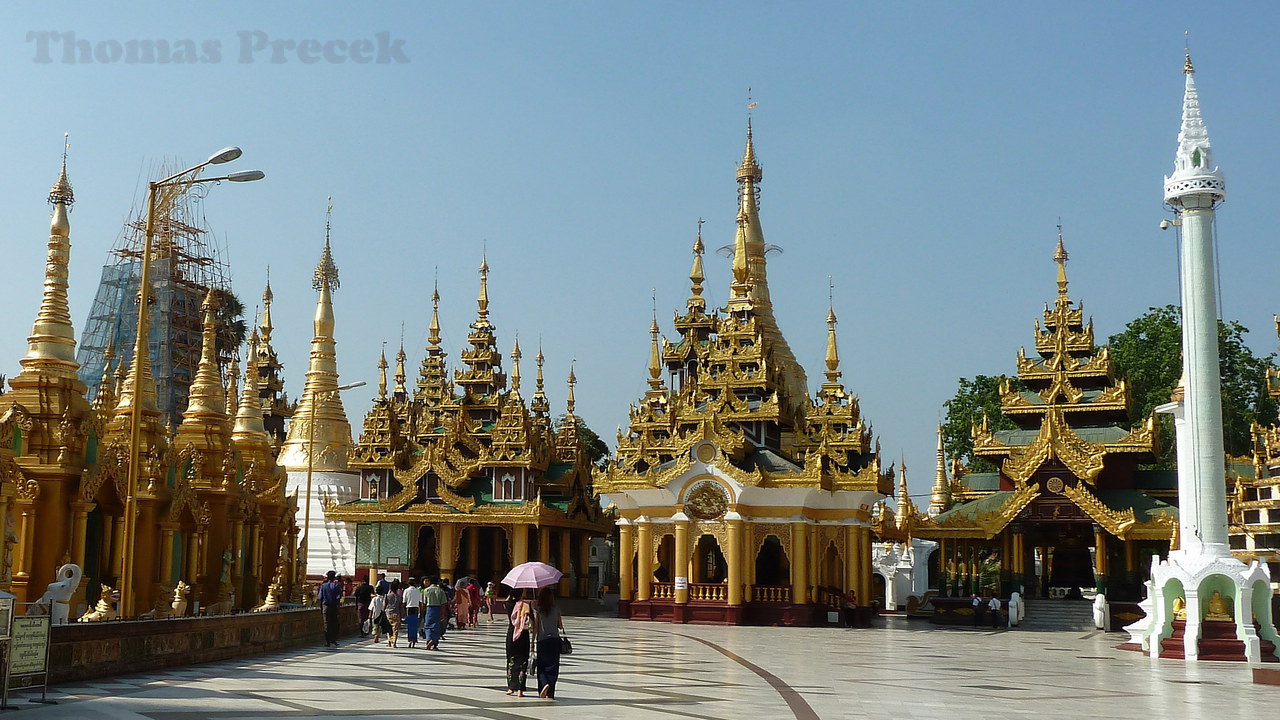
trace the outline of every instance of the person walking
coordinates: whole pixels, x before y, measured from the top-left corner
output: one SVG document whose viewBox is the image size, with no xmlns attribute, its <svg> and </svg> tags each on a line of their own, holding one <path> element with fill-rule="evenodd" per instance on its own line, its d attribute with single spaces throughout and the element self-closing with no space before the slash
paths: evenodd
<svg viewBox="0 0 1280 720">
<path fill-rule="evenodd" d="M 485 610 L 488 616 L 488 624 L 491 625 L 494 623 L 494 607 L 497 601 L 496 592 L 496 585 L 492 582 L 488 582 L 484 594 L 483 598 Z"/>
<path fill-rule="evenodd" d="M 973 593 L 972 596 L 973 623 L 973 627 L 979 627 L 983 609 L 983 602 L 981 597 L 977 593 Z"/>
<path fill-rule="evenodd" d="M 423 594 L 425 640 L 427 650 L 436 650 L 443 635 L 444 611 L 448 603 L 447 593 L 434 578 Z"/>
<path fill-rule="evenodd" d="M 994 593 L 988 604 L 988 611 L 991 617 L 991 624 L 993 629 L 998 629 L 1000 624 L 1001 616 L 1001 600 Z"/>
<path fill-rule="evenodd" d="M 400 593 L 400 584 L 398 580 L 391 582 L 389 590 L 386 595 L 385 614 L 390 628 L 388 632 L 388 647 L 396 647 L 401 624 L 402 601 Z"/>
<path fill-rule="evenodd" d="M 417 646 L 422 596 L 416 578 L 410 578 L 408 583 L 402 592 L 408 647 L 412 648 Z"/>
<path fill-rule="evenodd" d="M 355 588 L 352 594 L 355 600 L 360 624 L 360 635 L 362 639 L 368 636 L 365 626 L 366 622 L 370 620 L 370 614 L 369 605 L 374 594 L 373 586 L 369 584 L 367 577 L 361 579 L 361 584 Z"/>
<path fill-rule="evenodd" d="M 320 587 L 318 593 L 318 599 L 321 604 L 326 647 L 337 646 L 338 628 L 338 608 L 342 595 L 342 584 L 336 580 L 336 571 L 331 570 L 326 573 L 326 580 Z"/>
<path fill-rule="evenodd" d="M 377 587 L 369 605 L 369 610 L 372 626 L 373 640 L 375 644 L 379 643 L 381 634 L 386 633 L 389 637 L 391 628 L 386 616 L 386 597 L 388 590 Z"/>
<path fill-rule="evenodd" d="M 533 622 L 533 607 L 526 593 L 515 601 L 506 630 L 507 695 L 517 695 L 523 698 L 526 688 Z"/>
<path fill-rule="evenodd" d="M 455 589 L 454 601 L 454 605 L 457 627 L 460 630 L 464 630 L 470 621 L 471 615 L 471 596 L 466 586 L 460 580 L 458 585 Z"/>
<path fill-rule="evenodd" d="M 470 612 L 468 622 L 470 626 L 474 629 L 478 627 L 478 621 L 481 604 L 481 593 L 478 581 L 473 578 L 469 578 L 466 589 L 469 596 L 469 608 Z"/>
<path fill-rule="evenodd" d="M 559 673 L 563 625 L 560 609 L 556 606 L 554 586 L 547 586 L 539 589 L 533 629 L 536 647 L 536 662 L 539 697 L 547 699 L 554 699 Z"/>
</svg>

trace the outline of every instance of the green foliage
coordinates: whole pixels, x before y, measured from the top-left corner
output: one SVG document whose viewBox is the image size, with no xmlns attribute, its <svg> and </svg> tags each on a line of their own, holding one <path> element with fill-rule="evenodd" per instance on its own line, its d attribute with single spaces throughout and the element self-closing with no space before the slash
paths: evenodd
<svg viewBox="0 0 1280 720">
<path fill-rule="evenodd" d="M 1152 308 L 1109 339 L 1116 374 L 1127 379 L 1133 400 L 1132 421 L 1140 422 L 1159 405 L 1168 402 L 1181 374 L 1182 357 L 1180 312 L 1176 306 L 1169 305 L 1159 308 Z M 1277 414 L 1277 402 L 1267 394 L 1266 373 L 1276 355 L 1256 357 L 1243 340 L 1249 330 L 1236 321 L 1219 322 L 1219 340 L 1225 449 L 1229 455 L 1244 456 L 1251 452 L 1250 428 L 1254 421 L 1266 424 L 1274 422 Z M 1161 451 L 1156 467 L 1172 468 L 1175 457 L 1172 424 L 1166 416 L 1161 422 Z"/>
<path fill-rule="evenodd" d="M 245 308 L 241 300 L 228 289 L 215 289 L 214 293 L 217 303 L 216 314 L 218 325 L 216 340 L 216 349 L 219 357 L 228 359 L 236 354 L 247 338 L 248 328 L 243 316 Z"/>
<path fill-rule="evenodd" d="M 577 431 L 588 460 L 593 464 L 600 465 L 607 457 L 610 451 L 605 442 L 584 422 L 582 418 L 575 415 Z M 567 415 L 561 415 L 556 422 L 556 427 L 560 428 L 567 419 Z"/>
<path fill-rule="evenodd" d="M 1002 376 L 977 375 L 971 380 L 961 377 L 956 395 L 944 403 L 946 413 L 943 425 L 944 449 L 948 458 L 959 458 L 974 472 L 995 472 L 996 468 L 991 462 L 973 455 L 973 441 L 971 435 L 971 427 L 974 422 L 980 423 L 984 410 L 987 414 L 989 426 L 992 430 L 1013 429 L 1018 427 L 1002 413 L 1000 404 L 999 389 Z M 1016 378 L 1009 381 L 1015 389 L 1022 389 L 1023 385 Z"/>
</svg>

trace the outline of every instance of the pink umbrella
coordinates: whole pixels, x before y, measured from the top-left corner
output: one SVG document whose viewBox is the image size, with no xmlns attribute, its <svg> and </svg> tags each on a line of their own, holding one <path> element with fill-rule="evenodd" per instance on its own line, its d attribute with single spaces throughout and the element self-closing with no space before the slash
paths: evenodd
<svg viewBox="0 0 1280 720">
<path fill-rule="evenodd" d="M 538 588 L 554 584 L 561 579 L 563 573 L 551 565 L 540 562 L 527 562 L 513 568 L 503 579 L 502 583 L 513 588 Z"/>
</svg>

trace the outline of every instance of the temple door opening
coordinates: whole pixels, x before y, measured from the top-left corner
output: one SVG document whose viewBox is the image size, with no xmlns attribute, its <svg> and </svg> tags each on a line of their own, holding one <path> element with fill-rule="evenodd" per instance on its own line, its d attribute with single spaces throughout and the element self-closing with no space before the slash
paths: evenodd
<svg viewBox="0 0 1280 720">
<path fill-rule="evenodd" d="M 845 587 L 844 582 L 844 563 L 837 547 L 834 542 L 829 542 L 822 554 L 820 560 L 818 578 L 818 586 L 842 596 Z"/>
<path fill-rule="evenodd" d="M 755 585 L 764 586 L 788 586 L 790 582 L 790 565 L 781 540 L 775 535 L 767 535 L 756 554 L 755 563 Z"/>
<path fill-rule="evenodd" d="M 413 567 L 413 571 L 417 577 L 430 577 L 439 575 L 439 564 L 437 556 L 437 539 L 434 527 L 424 525 L 419 529 Z"/>
<path fill-rule="evenodd" d="M 722 583 L 728 578 L 728 564 L 716 538 L 710 535 L 702 535 L 695 545 L 693 582 L 702 583 Z"/>
<path fill-rule="evenodd" d="M 662 583 L 672 582 L 677 573 L 674 567 L 675 554 L 674 549 L 674 535 L 663 535 L 658 545 L 653 574 L 656 581 Z"/>
</svg>

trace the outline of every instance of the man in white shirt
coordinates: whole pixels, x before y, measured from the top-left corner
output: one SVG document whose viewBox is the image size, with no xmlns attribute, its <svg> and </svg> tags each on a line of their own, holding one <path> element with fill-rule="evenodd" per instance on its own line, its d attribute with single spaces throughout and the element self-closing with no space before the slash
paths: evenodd
<svg viewBox="0 0 1280 720">
<path fill-rule="evenodd" d="M 993 594 L 993 596 L 988 603 L 988 609 L 991 617 L 992 629 L 998 629 L 1000 625 L 1001 615 L 1001 601 L 998 596 Z"/>
<path fill-rule="evenodd" d="M 419 638 L 418 633 L 418 626 L 421 619 L 421 612 L 422 594 L 416 579 L 411 577 L 403 593 L 403 602 L 405 609 L 409 648 L 415 647 Z"/>
</svg>

